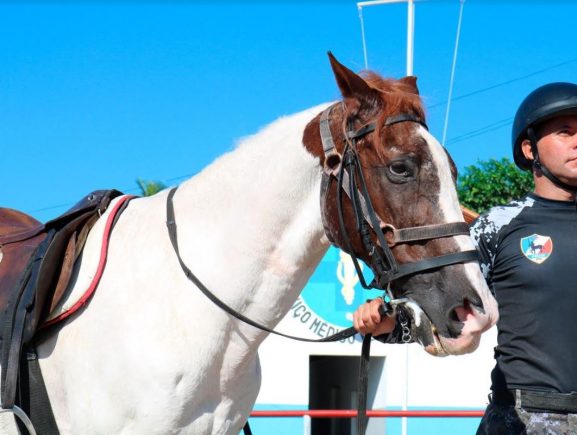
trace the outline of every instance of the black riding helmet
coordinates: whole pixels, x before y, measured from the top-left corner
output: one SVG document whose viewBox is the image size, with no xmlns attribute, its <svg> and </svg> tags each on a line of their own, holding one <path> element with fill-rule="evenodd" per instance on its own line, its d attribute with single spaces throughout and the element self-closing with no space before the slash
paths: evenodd
<svg viewBox="0 0 577 435">
<path fill-rule="evenodd" d="M 529 94 L 523 101 L 517 110 L 513 124 L 512 133 L 512 140 L 514 161 L 518 167 L 524 170 L 529 170 L 532 166 L 532 162 L 526 159 L 521 150 L 521 145 L 524 139 L 528 138 L 528 129 L 533 128 L 540 123 L 551 118 L 567 114 L 577 114 L 577 84 L 562 82 L 557 82 L 545 85 L 538 88 Z"/>
</svg>

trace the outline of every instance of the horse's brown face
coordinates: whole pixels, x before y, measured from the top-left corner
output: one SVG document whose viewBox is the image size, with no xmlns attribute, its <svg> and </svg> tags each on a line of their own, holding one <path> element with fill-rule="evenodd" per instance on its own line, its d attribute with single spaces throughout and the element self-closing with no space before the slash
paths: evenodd
<svg viewBox="0 0 577 435">
<path fill-rule="evenodd" d="M 383 79 L 372 73 L 364 80 L 340 64 L 331 55 L 331 63 L 344 99 L 343 104 L 334 107 L 331 114 L 330 125 L 336 146 L 340 152 L 346 147 L 345 131 L 356 130 L 374 122 L 375 131 L 358 138 L 354 144 L 366 184 L 370 200 L 381 223 L 400 229 L 463 221 L 455 189 L 455 166 L 448 155 L 432 135 L 416 119 L 425 120 L 415 78 L 409 77 L 396 81 Z M 437 355 L 466 353 L 476 349 L 481 334 L 497 321 L 496 302 L 489 293 L 477 263 L 469 261 L 440 267 L 401 277 L 392 282 L 391 288 L 395 297 L 407 297 L 410 301 L 401 308 L 410 318 L 412 336 L 430 353 Z M 374 265 L 374 255 L 370 254 L 359 233 L 351 200 L 344 194 L 342 212 L 346 232 L 341 228 L 337 209 L 338 183 L 332 183 L 326 193 L 324 210 L 325 228 L 335 244 L 346 250 L 347 244 L 345 238 L 347 232 L 353 253 L 369 265 Z M 456 235 L 394 244 L 388 237 L 390 249 L 398 265 L 407 264 L 447 254 L 473 249 L 473 244 L 467 235 Z M 319 117 L 308 125 L 303 139 L 305 146 L 325 164 L 325 156 L 319 136 Z M 377 250 L 384 254 L 375 231 L 371 229 L 371 238 Z M 401 114 L 411 120 L 386 124 Z M 332 169 L 334 165 L 331 161 L 325 171 Z"/>
</svg>

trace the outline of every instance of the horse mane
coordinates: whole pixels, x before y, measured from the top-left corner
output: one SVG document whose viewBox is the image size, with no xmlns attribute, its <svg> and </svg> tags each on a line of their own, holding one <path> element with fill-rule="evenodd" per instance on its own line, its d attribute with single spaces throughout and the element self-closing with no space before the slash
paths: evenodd
<svg viewBox="0 0 577 435">
<path fill-rule="evenodd" d="M 370 87 L 378 91 L 383 103 L 383 110 L 379 119 L 379 123 L 384 122 L 385 119 L 394 114 L 399 113 L 410 113 L 416 115 L 424 120 L 425 116 L 424 108 L 416 87 L 407 81 L 385 78 L 373 71 L 366 71 L 362 73 L 362 77 Z"/>
</svg>

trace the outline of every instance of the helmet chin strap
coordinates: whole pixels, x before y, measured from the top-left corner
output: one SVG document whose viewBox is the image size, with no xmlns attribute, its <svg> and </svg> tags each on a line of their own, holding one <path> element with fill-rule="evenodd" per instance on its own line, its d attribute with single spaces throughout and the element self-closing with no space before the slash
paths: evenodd
<svg viewBox="0 0 577 435">
<path fill-rule="evenodd" d="M 540 161 L 537 145 L 537 138 L 534 131 L 532 127 L 527 128 L 527 134 L 530 141 L 533 158 L 533 167 L 539 169 L 543 174 L 546 177 L 553 183 L 559 187 L 573 192 L 577 192 L 577 186 L 573 186 L 563 182 L 559 179 L 546 168 Z"/>
</svg>

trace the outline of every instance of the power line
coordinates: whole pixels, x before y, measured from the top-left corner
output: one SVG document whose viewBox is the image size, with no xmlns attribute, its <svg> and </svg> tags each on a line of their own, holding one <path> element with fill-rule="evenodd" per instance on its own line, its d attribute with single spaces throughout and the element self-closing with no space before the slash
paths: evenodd
<svg viewBox="0 0 577 435">
<path fill-rule="evenodd" d="M 551 70 L 557 68 L 576 62 L 577 62 L 577 58 L 573 58 L 530 73 L 525 75 L 521 76 L 484 88 L 465 94 L 459 96 L 452 99 L 454 101 L 466 98 L 475 95 L 525 79 L 538 75 Z M 510 117 L 485 126 L 475 130 L 470 131 L 461 135 L 452 138 L 447 141 L 445 145 L 448 145 L 464 141 L 499 129 L 509 125 L 514 118 Z M 429 106 L 431 108 L 437 107 L 447 103 L 443 103 L 439 103 Z"/>
<path fill-rule="evenodd" d="M 568 60 L 537 71 L 502 82 L 496 84 L 491 86 L 474 91 L 452 98 L 452 101 L 456 101 L 494 89 L 500 87 L 519 81 L 541 74 L 550 70 L 564 66 L 577 61 L 577 57 L 572 59 Z M 429 108 L 433 108 L 447 104 L 447 100 L 443 102 L 437 103 L 429 106 Z"/>
<path fill-rule="evenodd" d="M 457 56 L 458 50 L 461 31 L 463 11 L 464 4 L 465 0 L 460 0 L 460 5 L 458 22 L 456 39 L 454 49 L 450 80 L 448 98 L 446 110 L 445 121 L 443 130 L 442 141 L 443 146 L 445 145 L 446 135 L 448 127 L 450 108 L 454 83 L 454 79 L 456 66 Z"/>
<path fill-rule="evenodd" d="M 447 141 L 446 145 L 450 145 L 455 143 L 464 141 L 502 128 L 510 125 L 513 119 L 514 118 L 510 117 L 496 122 L 483 127 L 463 134 L 455 137 Z"/>
<path fill-rule="evenodd" d="M 76 201 L 70 202 L 62 204 L 50 206 L 45 207 L 37 209 L 31 211 L 30 214 L 43 212 L 47 211 L 54 210 L 66 207 L 69 208 L 74 205 Z M 199 172 L 195 172 L 197 173 L 188 174 L 170 178 L 169 179 L 161 180 L 161 182 L 169 186 L 174 182 L 190 178 L 197 174 Z M 132 188 L 118 189 L 125 193 L 130 193 L 138 191 L 140 189 L 137 187 L 130 187 Z"/>
</svg>

